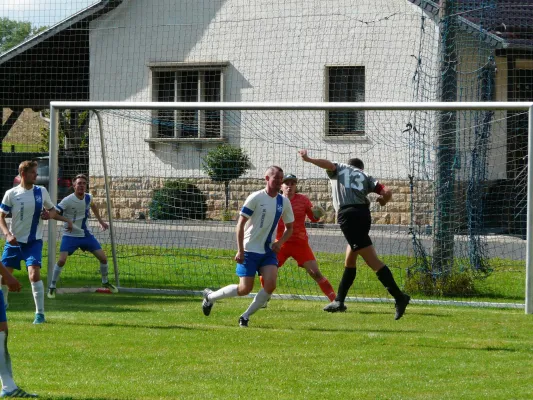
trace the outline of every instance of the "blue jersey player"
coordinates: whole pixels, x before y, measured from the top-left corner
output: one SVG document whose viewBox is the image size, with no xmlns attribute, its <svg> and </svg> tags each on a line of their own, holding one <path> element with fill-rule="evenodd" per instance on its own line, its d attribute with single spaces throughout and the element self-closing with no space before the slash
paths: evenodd
<svg viewBox="0 0 533 400">
<path fill-rule="evenodd" d="M 43 224 L 41 216 L 43 211 L 47 213 L 48 217 L 65 222 L 68 230 L 72 228 L 72 222 L 68 219 L 57 214 L 46 188 L 33 184 L 37 181 L 37 161 L 24 161 L 19 166 L 19 172 L 21 179 L 20 185 L 8 190 L 4 196 L 0 208 L 0 227 L 6 238 L 6 242 L 2 256 L 2 262 L 11 273 L 15 269 L 21 269 L 20 262 L 25 260 L 36 308 L 34 324 L 45 323 L 44 310 L 44 286 L 40 276 L 40 272 L 42 260 L 43 234 Z M 10 227 L 7 227 L 6 217 L 10 212 L 12 216 Z M 4 299 L 7 307 L 7 288 L 3 287 Z"/>
<path fill-rule="evenodd" d="M 270 166 L 265 173 L 266 185 L 264 189 L 253 193 L 247 198 L 241 210 L 236 229 L 237 246 L 238 250 L 235 257 L 237 263 L 236 272 L 239 277 L 239 284 L 228 285 L 214 292 L 209 289 L 204 289 L 204 297 L 202 306 L 204 315 L 208 316 L 215 301 L 225 298 L 247 295 L 253 290 L 255 275 L 259 273 L 262 277 L 264 287 L 257 293 L 248 309 L 240 316 L 239 323 L 240 327 L 247 327 L 250 316 L 263 306 L 268 301 L 276 286 L 278 268 L 277 253 L 292 234 L 294 217 L 290 201 L 279 193 L 283 180 L 283 170 L 277 166 Z M 273 240 L 280 217 L 285 223 L 285 231 L 278 241 Z"/>
<path fill-rule="evenodd" d="M 88 179 L 85 175 L 81 174 L 75 177 L 74 184 L 74 193 L 64 198 L 56 207 L 57 211 L 73 221 L 73 227 L 69 231 L 65 225 L 60 247 L 60 256 L 54 268 L 50 285 L 47 294 L 48 298 L 55 298 L 57 282 L 69 255 L 73 254 L 78 249 L 91 252 L 100 262 L 100 270 L 102 278 L 102 286 L 108 289 L 113 293 L 117 293 L 118 289 L 108 281 L 108 263 L 106 255 L 97 239 L 93 235 L 87 223 L 91 210 L 98 221 L 102 230 L 108 229 L 108 224 L 101 218 L 97 206 L 93 203 L 91 195 L 86 192 Z"/>
</svg>

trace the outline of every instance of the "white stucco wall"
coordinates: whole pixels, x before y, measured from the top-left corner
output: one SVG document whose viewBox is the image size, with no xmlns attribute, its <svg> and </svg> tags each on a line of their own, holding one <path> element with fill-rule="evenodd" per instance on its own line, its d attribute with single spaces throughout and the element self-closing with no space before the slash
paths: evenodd
<svg viewBox="0 0 533 400">
<path fill-rule="evenodd" d="M 436 75 L 438 34 L 434 24 L 427 18 L 422 35 L 420 9 L 407 1 L 399 0 L 296 0 L 278 1 L 266 0 L 172 1 L 130 0 L 91 24 L 90 47 L 91 100 L 122 101 L 152 101 L 151 74 L 148 64 L 160 62 L 226 62 L 224 101 L 256 101 L 325 101 L 326 66 L 345 65 L 366 67 L 366 101 L 433 101 L 438 88 L 434 85 Z M 318 168 L 303 165 L 296 155 L 297 148 L 310 148 L 313 156 L 343 161 L 350 156 L 362 157 L 370 171 L 383 178 L 407 179 L 409 139 L 403 131 L 412 117 L 407 112 L 382 114 L 366 112 L 366 137 L 338 140 L 324 137 L 325 128 L 324 113 L 281 113 L 276 119 L 271 115 L 241 112 L 239 124 L 227 123 L 226 135 L 231 143 L 244 148 L 250 156 L 254 168 L 248 176 L 261 177 L 266 166 L 276 164 L 303 177 L 324 177 Z M 157 145 L 154 152 L 144 140 L 150 137 L 150 124 L 108 116 L 106 120 L 106 135 L 114 156 L 108 163 L 115 174 L 179 177 L 202 177 L 201 158 L 211 146 L 205 145 L 199 150 L 195 144 Z M 428 121 L 427 130 L 427 143 L 421 151 L 430 153 L 434 127 Z M 98 174 L 100 164 L 91 157 L 91 173 Z M 415 77 L 418 64 L 423 88 L 417 87 Z"/>
</svg>

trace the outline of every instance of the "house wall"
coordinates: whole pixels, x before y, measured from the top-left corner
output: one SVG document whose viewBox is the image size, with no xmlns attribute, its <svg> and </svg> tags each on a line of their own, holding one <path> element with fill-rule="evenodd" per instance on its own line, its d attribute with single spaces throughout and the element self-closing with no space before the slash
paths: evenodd
<svg viewBox="0 0 533 400">
<path fill-rule="evenodd" d="M 90 39 L 91 55 L 91 100 L 132 101 L 153 101 L 149 63 L 166 62 L 227 62 L 224 101 L 255 101 L 325 101 L 325 66 L 343 65 L 366 66 L 366 101 L 410 101 L 421 99 L 414 78 L 421 61 L 425 76 L 435 76 L 437 28 L 427 18 L 421 35 L 421 10 L 407 1 L 372 0 L 300 1 L 285 2 L 232 0 L 220 1 L 167 1 L 129 0 L 115 10 L 92 23 Z M 409 172 L 409 140 L 403 132 L 409 119 L 408 113 L 366 113 L 366 134 L 364 138 L 324 139 L 325 112 L 264 114 L 243 111 L 226 121 L 226 133 L 229 143 L 242 147 L 250 156 L 253 167 L 245 177 L 260 178 L 268 165 L 279 164 L 287 171 L 310 178 L 324 177 L 322 170 L 303 165 L 296 155 L 297 148 L 309 148 L 314 156 L 342 161 L 353 155 L 361 156 L 374 175 L 389 179 L 406 179 Z M 151 124 L 125 118 L 107 116 L 105 123 L 110 149 L 116 149 L 116 159 L 109 160 L 109 170 L 121 176 L 204 177 L 200 160 L 212 146 L 191 144 L 149 146 L 144 140 L 150 137 Z M 434 101 L 437 88 L 432 84 L 423 89 L 423 101 Z M 100 162 L 91 162 L 91 174 L 100 175 Z M 433 133 L 427 131 L 429 143 Z"/>
<path fill-rule="evenodd" d="M 462 32 L 457 39 L 458 58 L 457 77 L 457 101 L 481 101 L 481 94 L 482 86 L 481 81 L 482 69 L 491 62 L 492 56 L 496 68 L 495 77 L 495 88 L 493 101 L 507 101 L 507 59 L 503 57 L 494 57 L 494 49 L 485 45 L 474 35 Z M 459 179 L 468 180 L 471 172 L 472 154 L 477 148 L 475 138 L 481 134 L 481 124 L 486 114 L 486 111 L 460 111 L 458 115 L 458 129 L 457 142 L 459 146 L 461 168 L 458 171 Z M 507 158 L 506 147 L 506 111 L 495 111 L 491 120 L 490 134 L 488 138 L 486 161 L 489 166 L 486 178 L 490 180 L 506 178 L 506 162 Z"/>
</svg>

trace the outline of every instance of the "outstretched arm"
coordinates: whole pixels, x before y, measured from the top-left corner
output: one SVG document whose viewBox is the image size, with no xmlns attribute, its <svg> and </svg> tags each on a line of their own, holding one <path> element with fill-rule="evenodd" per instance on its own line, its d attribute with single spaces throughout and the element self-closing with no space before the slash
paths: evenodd
<svg viewBox="0 0 533 400">
<path fill-rule="evenodd" d="M 73 228 L 73 224 L 71 220 L 59 214 L 55 208 L 50 208 L 52 209 L 47 210 L 49 214 L 49 218 L 67 223 L 68 227 L 67 225 L 66 231 L 71 232 Z"/>
<path fill-rule="evenodd" d="M 298 153 L 303 160 L 303 161 L 311 163 L 319 167 L 327 170 L 328 171 L 335 171 L 336 169 L 336 165 L 332 162 L 328 160 L 324 159 L 316 159 L 310 158 L 308 155 L 308 151 L 305 149 L 303 149 L 298 151 Z"/>
</svg>

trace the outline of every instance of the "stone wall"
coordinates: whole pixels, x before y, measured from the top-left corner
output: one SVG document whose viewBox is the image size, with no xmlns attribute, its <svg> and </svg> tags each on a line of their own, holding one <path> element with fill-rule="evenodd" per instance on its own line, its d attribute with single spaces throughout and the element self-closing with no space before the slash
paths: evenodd
<svg viewBox="0 0 533 400">
<path fill-rule="evenodd" d="M 163 186 L 165 178 L 154 178 L 141 177 L 137 178 L 110 178 L 110 190 L 114 219 L 135 219 L 143 215 L 148 219 L 148 211 L 153 191 Z M 187 182 L 194 184 L 205 194 L 207 207 L 207 218 L 213 220 L 236 219 L 240 208 L 249 193 L 264 188 L 264 181 L 256 179 L 241 179 L 234 181 L 230 184 L 230 191 L 228 213 L 224 214 L 225 204 L 224 185 L 207 179 L 187 180 Z M 411 211 L 409 182 L 398 180 L 380 181 L 393 191 L 393 199 L 384 208 L 373 202 L 372 211 L 373 223 L 382 224 L 409 225 Z M 299 192 L 308 196 L 313 203 L 322 207 L 326 210 L 325 223 L 335 223 L 335 213 L 332 205 L 330 184 L 327 179 L 299 180 Z M 426 183 L 418 186 L 417 201 L 415 224 L 420 225 L 431 224 L 432 212 L 434 205 L 430 185 Z M 90 191 L 93 195 L 96 204 L 100 209 L 103 216 L 107 215 L 105 201 L 104 181 L 102 177 L 91 178 Z M 371 197 L 373 201 L 376 196 L 372 194 Z"/>
</svg>

